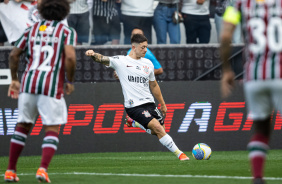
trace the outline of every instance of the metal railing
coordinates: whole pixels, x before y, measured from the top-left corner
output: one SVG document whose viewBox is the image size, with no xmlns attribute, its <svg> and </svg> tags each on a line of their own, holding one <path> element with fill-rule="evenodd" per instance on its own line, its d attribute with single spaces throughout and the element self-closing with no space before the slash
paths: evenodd
<svg viewBox="0 0 282 184">
<path fill-rule="evenodd" d="M 197 81 L 200 80 L 210 73 L 217 69 L 218 68 L 222 66 L 222 65 L 221 61 L 220 63 L 216 65 L 199 76 L 194 79 L 193 81 Z M 233 54 L 229 57 L 229 61 L 233 59 L 240 54 L 242 54 L 242 53 L 244 49 L 244 47 L 242 48 L 238 51 Z M 236 78 L 234 79 L 237 79 L 243 75 L 244 71 L 243 71 L 234 77 Z"/>
</svg>

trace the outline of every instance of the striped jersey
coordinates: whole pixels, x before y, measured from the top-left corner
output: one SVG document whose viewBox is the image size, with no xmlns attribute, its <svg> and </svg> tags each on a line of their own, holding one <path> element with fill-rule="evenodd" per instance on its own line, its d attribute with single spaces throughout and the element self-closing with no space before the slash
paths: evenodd
<svg viewBox="0 0 282 184">
<path fill-rule="evenodd" d="M 22 36 L 18 40 L 15 44 L 15 46 L 23 50 L 26 54 L 25 61 L 26 59 L 26 68 L 21 80 L 21 87 L 20 92 L 24 93 L 41 94 L 59 99 L 63 96 L 63 86 L 65 78 L 64 61 L 65 57 L 64 50 L 64 45 L 70 45 L 75 46 L 77 37 L 76 33 L 74 29 L 66 26 L 62 22 L 56 21 L 49 21 L 43 20 L 26 29 Z"/>
<path fill-rule="evenodd" d="M 118 16 L 118 12 L 116 8 L 116 0 L 109 0 L 105 1 L 97 0 L 93 0 L 93 15 L 96 16 L 106 17 L 112 19 L 113 16 Z"/>
<path fill-rule="evenodd" d="M 244 33 L 244 37 L 246 45 L 246 55 L 245 74 L 244 78 L 246 81 L 253 80 L 261 80 L 282 79 L 282 11 L 282 0 L 238 0 L 237 3 L 236 8 L 241 14 L 241 20 L 243 28 Z"/>
</svg>

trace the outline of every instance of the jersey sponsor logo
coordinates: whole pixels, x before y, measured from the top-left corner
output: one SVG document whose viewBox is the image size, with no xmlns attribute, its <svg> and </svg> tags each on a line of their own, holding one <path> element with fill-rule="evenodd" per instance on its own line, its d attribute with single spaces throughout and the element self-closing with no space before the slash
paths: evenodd
<svg viewBox="0 0 282 184">
<path fill-rule="evenodd" d="M 119 57 L 117 56 L 113 56 L 114 59 L 119 59 Z"/>
<path fill-rule="evenodd" d="M 142 112 L 142 115 L 143 113 L 146 118 L 151 117 L 151 114 L 146 110 Z"/>
<path fill-rule="evenodd" d="M 138 70 L 142 70 L 141 69 L 139 66 L 136 66 L 137 71 Z"/>
<path fill-rule="evenodd" d="M 41 34 L 53 34 L 54 29 L 55 28 L 51 26 L 47 27 L 46 25 L 41 25 L 39 29 L 39 30 Z"/>
<path fill-rule="evenodd" d="M 148 79 L 144 77 L 132 76 L 128 76 L 128 81 L 138 83 L 147 83 Z"/>
<path fill-rule="evenodd" d="M 46 30 L 47 26 L 46 25 L 42 25 L 39 27 L 39 31 L 42 32 Z"/>
<path fill-rule="evenodd" d="M 132 67 L 134 66 L 127 65 L 127 67 Z"/>
</svg>

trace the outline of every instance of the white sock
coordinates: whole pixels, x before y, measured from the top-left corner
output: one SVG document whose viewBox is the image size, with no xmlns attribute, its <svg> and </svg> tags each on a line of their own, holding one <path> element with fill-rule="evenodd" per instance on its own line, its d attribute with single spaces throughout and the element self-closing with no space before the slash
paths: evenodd
<svg viewBox="0 0 282 184">
<path fill-rule="evenodd" d="M 176 145 L 171 137 L 167 134 L 166 135 L 159 139 L 160 143 L 165 146 L 178 157 L 179 157 L 182 152 L 183 151 L 180 151 Z"/>
</svg>

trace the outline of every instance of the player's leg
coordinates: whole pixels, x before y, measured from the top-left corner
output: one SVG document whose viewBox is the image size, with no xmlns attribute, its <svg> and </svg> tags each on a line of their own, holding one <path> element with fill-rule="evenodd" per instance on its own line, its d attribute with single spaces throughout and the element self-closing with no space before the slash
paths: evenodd
<svg viewBox="0 0 282 184">
<path fill-rule="evenodd" d="M 160 143 L 167 147 L 170 151 L 174 153 L 181 160 L 188 160 L 189 158 L 181 151 L 178 148 L 172 139 L 165 131 L 164 124 L 164 120 L 161 113 L 157 108 L 154 103 L 148 103 L 136 107 L 130 108 L 125 108 L 127 114 L 135 120 L 135 125 L 133 126 L 136 126 L 136 121 L 140 123 L 139 124 L 143 126 L 145 130 L 150 129 L 152 135 L 156 135 L 159 139 Z"/>
<path fill-rule="evenodd" d="M 266 159 L 267 150 L 269 149 L 268 143 L 269 145 L 269 140 L 271 132 L 271 128 L 270 117 L 269 117 L 264 120 L 254 120 L 254 132 L 252 137 L 248 145 L 249 154 L 249 158 L 251 163 L 252 170 L 252 174 L 254 178 L 254 180 L 262 180 L 263 176 L 264 166 Z"/>
<path fill-rule="evenodd" d="M 14 133 L 11 139 L 10 146 L 9 158 L 9 162 L 7 170 L 5 173 L 4 180 L 10 182 L 19 181 L 19 179 L 16 175 L 16 167 L 18 159 L 21 153 L 24 148 L 25 144 L 28 134 L 32 127 L 38 113 L 37 111 L 36 104 L 36 95 L 33 95 L 25 93 L 21 93 L 19 96 L 18 103 L 19 114 L 17 122 L 20 122 L 16 125 Z"/>
<path fill-rule="evenodd" d="M 59 125 L 47 126 L 45 124 L 44 128 L 45 130 L 45 134 L 42 145 L 42 154 L 41 163 L 39 169 L 37 170 L 36 177 L 39 181 L 44 181 L 49 183 L 51 182 L 48 176 L 47 169 L 48 171 L 48 167 L 55 153 L 56 152 L 59 141 L 58 137 L 59 133 Z"/>
<path fill-rule="evenodd" d="M 15 126 L 15 131 L 11 139 L 10 146 L 9 158 L 9 162 L 7 170 L 5 173 L 4 180 L 10 182 L 15 182 L 19 181 L 19 179 L 16 174 L 16 167 L 18 159 L 21 153 L 25 146 L 26 139 L 29 132 L 30 131 L 33 124 L 29 123 L 18 123 L 16 127 Z"/>
<path fill-rule="evenodd" d="M 146 129 L 143 125 L 134 120 L 127 115 L 126 118 L 126 125 L 129 127 L 137 127 L 142 129 L 148 133 L 149 134 L 155 135 L 156 134 L 152 134 L 150 129 Z"/>
<path fill-rule="evenodd" d="M 126 118 L 126 125 L 129 127 L 135 127 L 143 129 L 144 131 L 151 135 L 157 135 L 155 132 L 150 129 L 146 129 L 143 125 L 134 120 L 127 115 Z M 165 131 L 165 125 L 162 125 L 164 129 Z"/>
<path fill-rule="evenodd" d="M 254 179 L 254 182 L 263 182 L 262 178 L 263 178 L 264 163 L 265 163 L 267 151 L 270 147 L 268 145 L 271 131 L 270 116 L 272 112 L 273 106 L 271 99 L 271 94 L 265 89 L 267 84 L 261 81 L 255 82 L 249 82 L 245 83 L 245 93 L 249 116 L 253 120 L 254 124 L 254 132 L 252 137 L 247 147 L 249 151 L 249 158 Z"/>
<path fill-rule="evenodd" d="M 165 132 L 164 118 L 162 114 L 159 110 L 155 105 L 156 104 L 151 104 L 146 107 L 153 118 L 152 119 L 148 124 L 147 126 L 150 130 L 151 129 L 153 135 L 156 135 L 159 139 L 159 141 L 178 157 L 181 160 L 189 160 L 189 158 L 181 151 L 178 148 L 171 137 Z"/>
<path fill-rule="evenodd" d="M 151 130 L 151 134 L 153 135 L 157 135 L 156 132 L 152 131 L 154 130 L 148 129 Z M 165 125 L 163 124 L 162 126 L 165 131 Z"/>
<path fill-rule="evenodd" d="M 36 177 L 40 182 L 46 182 L 50 183 L 51 182 L 49 178 L 47 173 L 49 165 L 57 149 L 57 148 L 59 141 L 58 135 L 59 133 L 59 128 L 61 124 L 65 124 L 67 121 L 67 109 L 64 98 L 58 99 L 42 95 L 40 95 L 38 102 L 38 109 L 41 116 L 45 131 L 45 134 L 42 145 L 42 154 L 41 163 L 39 169 L 37 170 Z"/>
<path fill-rule="evenodd" d="M 189 159 L 177 146 L 174 142 L 172 138 L 166 133 L 164 128 L 157 119 L 153 118 L 148 124 L 148 128 L 152 130 L 156 135 L 158 137 L 161 144 L 167 147 L 167 149 L 174 153 L 180 160 L 189 160 Z"/>
</svg>

